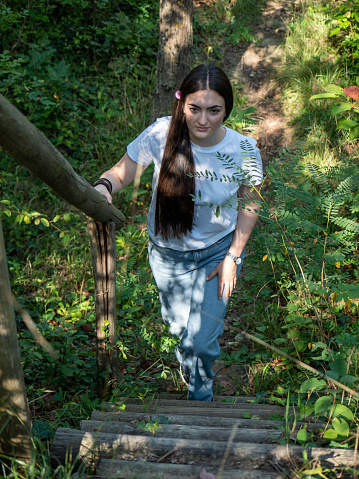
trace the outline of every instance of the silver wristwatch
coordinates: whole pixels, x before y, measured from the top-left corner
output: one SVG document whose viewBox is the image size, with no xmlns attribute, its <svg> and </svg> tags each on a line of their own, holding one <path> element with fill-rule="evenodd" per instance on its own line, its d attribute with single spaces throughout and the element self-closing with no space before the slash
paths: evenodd
<svg viewBox="0 0 359 479">
<path fill-rule="evenodd" d="M 241 258 L 236 256 L 229 252 L 227 252 L 226 255 L 227 256 L 231 258 L 235 263 L 238 267 L 239 264 L 241 264 L 242 260 Z"/>
</svg>

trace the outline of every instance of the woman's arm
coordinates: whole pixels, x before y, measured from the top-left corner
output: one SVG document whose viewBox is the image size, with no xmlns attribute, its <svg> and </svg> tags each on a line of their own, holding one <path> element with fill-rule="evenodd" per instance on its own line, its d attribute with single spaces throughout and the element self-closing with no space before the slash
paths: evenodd
<svg viewBox="0 0 359 479">
<path fill-rule="evenodd" d="M 135 162 L 126 153 L 118 163 L 109 170 L 105 172 L 101 175 L 101 178 L 105 178 L 109 180 L 112 184 L 112 194 L 116 193 L 120 191 L 127 186 L 136 179 L 139 179 L 146 167 Z M 113 203 L 112 202 L 112 196 L 104 185 L 98 185 L 94 188 L 98 191 L 106 198 L 109 204 Z"/>
<path fill-rule="evenodd" d="M 258 202 L 260 198 L 259 194 L 255 190 L 251 191 L 252 187 L 244 185 L 239 188 L 239 198 L 244 200 L 245 205 L 244 209 L 240 206 L 237 218 L 236 228 L 235 228 L 229 252 L 238 257 L 240 256 L 252 232 L 258 218 L 259 210 Z M 231 258 L 226 256 L 224 260 L 218 265 L 208 277 L 207 280 L 210 280 L 218 274 L 218 298 L 221 299 L 223 292 L 224 287 L 226 300 L 231 295 L 236 283 L 236 276 L 237 266 Z M 255 188 L 260 188 L 260 185 Z"/>
</svg>

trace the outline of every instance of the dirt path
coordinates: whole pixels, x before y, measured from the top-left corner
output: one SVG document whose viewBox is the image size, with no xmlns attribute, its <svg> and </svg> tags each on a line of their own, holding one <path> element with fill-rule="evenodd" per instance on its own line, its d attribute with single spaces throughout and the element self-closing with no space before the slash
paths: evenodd
<svg viewBox="0 0 359 479">
<path fill-rule="evenodd" d="M 249 45 L 229 46 L 225 53 L 224 62 L 227 72 L 233 81 L 243 85 L 242 91 L 246 100 L 246 107 L 252 106 L 256 108 L 255 117 L 257 121 L 253 131 L 248 134 L 256 139 L 263 160 L 264 168 L 274 158 L 282 148 L 291 143 L 292 133 L 282 109 L 280 94 L 280 88 L 275 78 L 275 74 L 282 61 L 282 45 L 284 41 L 286 26 L 291 13 L 291 6 L 283 0 L 268 1 L 263 13 L 262 21 L 259 25 L 251 29 L 254 36 L 258 41 Z M 244 383 L 244 389 L 240 393 L 249 392 L 249 383 L 253 372 L 248 367 L 238 364 L 233 364 L 226 368 L 223 361 L 218 361 L 214 368 L 215 374 L 214 389 L 217 394 L 237 394 Z M 239 328 L 233 324 L 238 322 L 243 314 L 239 306 L 231 306 L 226 316 L 224 336 L 220 339 L 221 350 L 234 356 L 243 344 L 243 340 L 238 333 Z M 244 279 L 238 289 L 237 294 L 245 287 L 245 268 L 241 275 Z"/>
<path fill-rule="evenodd" d="M 281 49 L 284 39 L 287 23 L 290 17 L 290 5 L 284 0 L 279 1 L 268 1 L 262 16 L 262 23 L 253 29 L 254 37 L 259 40 L 244 48 L 231 47 L 227 49 L 225 56 L 225 65 L 233 80 L 238 80 L 243 86 L 243 94 L 247 99 L 246 106 L 254 106 L 256 110 L 255 116 L 257 120 L 254 131 L 249 134 L 257 139 L 263 161 L 266 166 L 278 151 L 290 142 L 292 134 L 288 125 L 282 109 L 279 92 L 279 88 L 274 75 L 282 61 Z"/>
</svg>

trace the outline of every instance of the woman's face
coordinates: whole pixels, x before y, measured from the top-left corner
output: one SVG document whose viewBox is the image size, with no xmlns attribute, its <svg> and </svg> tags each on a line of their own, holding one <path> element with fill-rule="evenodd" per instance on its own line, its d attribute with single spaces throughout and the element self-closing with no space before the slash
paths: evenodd
<svg viewBox="0 0 359 479">
<path fill-rule="evenodd" d="M 194 144 L 205 147 L 213 146 L 219 143 L 225 136 L 225 131 L 221 126 L 226 115 L 225 108 L 225 100 L 220 94 L 213 90 L 200 90 L 186 96 L 184 107 L 184 112 L 189 132 L 190 139 Z"/>
</svg>

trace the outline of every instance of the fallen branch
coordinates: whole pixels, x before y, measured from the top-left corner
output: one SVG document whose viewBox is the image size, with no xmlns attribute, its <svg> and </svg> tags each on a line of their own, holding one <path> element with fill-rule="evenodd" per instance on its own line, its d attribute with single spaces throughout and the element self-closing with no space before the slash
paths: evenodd
<svg viewBox="0 0 359 479">
<path fill-rule="evenodd" d="M 265 347 L 270 349 L 277 353 L 281 356 L 293 362 L 299 366 L 312 372 L 326 380 L 331 382 L 337 386 L 341 389 L 347 392 L 353 396 L 359 399 L 359 393 L 339 382 L 330 377 L 309 365 L 287 354 L 281 350 L 258 338 L 244 331 L 240 331 L 240 335 L 241 334 L 249 339 L 254 341 L 264 346 Z"/>
<path fill-rule="evenodd" d="M 59 357 L 59 352 L 54 349 L 51 345 L 40 332 L 29 314 L 21 305 L 15 298 L 13 298 L 14 310 L 20 314 L 25 324 L 28 329 L 33 335 L 37 343 L 51 356 L 53 360 L 57 360 Z"/>
</svg>

